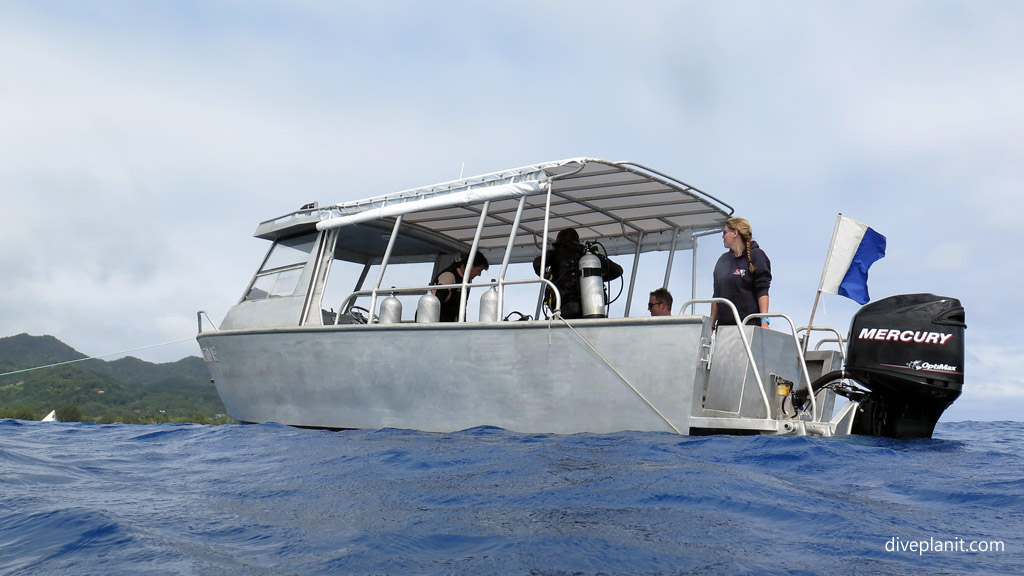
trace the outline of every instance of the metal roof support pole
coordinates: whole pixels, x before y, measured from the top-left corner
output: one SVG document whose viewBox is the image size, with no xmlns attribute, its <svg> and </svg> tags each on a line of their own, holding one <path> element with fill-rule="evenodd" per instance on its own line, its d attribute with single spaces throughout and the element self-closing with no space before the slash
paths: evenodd
<svg viewBox="0 0 1024 576">
<path fill-rule="evenodd" d="M 697 239 L 698 237 L 696 233 L 691 233 L 692 249 L 691 289 L 691 301 L 696 299 L 697 279 L 697 274 L 698 260 L 697 256 L 698 248 Z M 695 304 L 691 304 L 690 309 L 691 314 L 695 312 Z"/>
<path fill-rule="evenodd" d="M 697 281 L 698 255 L 698 238 L 714 234 L 720 233 L 721 229 L 701 232 L 694 232 L 691 234 L 692 246 L 692 263 L 691 284 L 691 301 L 689 305 L 691 309 L 691 313 L 695 313 L 695 304 L 692 300 L 696 299 Z M 681 312 L 687 307 L 682 307 Z"/>
<path fill-rule="evenodd" d="M 521 221 L 522 214 L 525 208 L 526 196 L 520 198 L 515 218 L 511 229 L 502 264 L 499 276 L 498 293 L 499 319 L 504 317 L 504 310 L 503 306 L 504 300 L 504 283 L 508 265 L 510 260 L 515 240 Z"/>
<path fill-rule="evenodd" d="M 664 281 L 662 287 L 667 289 L 669 284 L 670 276 L 676 250 L 679 233 L 679 229 L 675 228 L 673 231 L 673 236 L 670 250 L 669 252 Z"/>
<path fill-rule="evenodd" d="M 378 292 L 391 254 L 399 232 L 403 219 L 403 215 L 399 215 L 396 219 L 386 250 L 380 265 L 380 269 L 372 291 L 369 309 L 370 318 L 367 318 L 368 322 L 372 322 L 372 317 L 374 313 Z"/>
<path fill-rule="evenodd" d="M 370 258 L 367 258 L 367 261 L 365 262 L 361 272 L 354 286 L 353 291 L 360 291 L 365 283 L 367 277 L 372 266 L 372 262 Z"/>
<path fill-rule="evenodd" d="M 307 294 L 303 306 L 300 326 L 312 322 L 316 325 L 323 325 L 322 313 L 318 310 L 322 310 L 322 301 L 327 277 L 329 276 L 330 267 L 334 260 L 333 256 L 334 248 L 338 233 L 334 231 L 321 233 L 317 243 L 315 263 L 313 269 Z"/>
<path fill-rule="evenodd" d="M 546 192 L 545 207 L 543 229 L 543 236 L 541 240 L 542 249 L 539 274 L 543 279 L 546 268 L 546 262 L 548 250 L 548 244 L 552 187 L 551 181 L 546 181 Z M 538 297 L 534 318 L 540 319 L 545 293 L 545 284 L 540 283 Z"/>
<path fill-rule="evenodd" d="M 478 250 L 479 242 L 487 215 L 489 210 L 490 200 L 486 200 L 482 207 L 480 216 L 469 255 L 464 267 L 460 300 L 460 309 L 458 321 L 465 321 L 468 293 L 468 286 L 471 280 L 472 270 L 471 263 L 475 263 L 475 256 Z"/>
<path fill-rule="evenodd" d="M 629 317 L 632 298 L 633 296 L 641 249 L 645 233 L 641 231 L 638 236 L 633 262 L 629 288 L 624 315 L 625 317 Z"/>
</svg>

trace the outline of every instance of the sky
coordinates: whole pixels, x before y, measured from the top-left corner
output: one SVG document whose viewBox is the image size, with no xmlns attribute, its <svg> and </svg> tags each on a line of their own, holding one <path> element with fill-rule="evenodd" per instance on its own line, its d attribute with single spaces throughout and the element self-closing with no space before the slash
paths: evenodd
<svg viewBox="0 0 1024 576">
<path fill-rule="evenodd" d="M 0 0 L 0 193 L 2 197 L 0 335 L 52 335 L 87 355 L 132 356 L 159 363 L 198 354 L 196 312 L 205 309 L 217 321 L 237 302 L 269 245 L 251 236 L 260 221 L 290 212 L 311 200 L 329 205 L 481 173 L 577 156 L 636 161 L 720 197 L 753 224 L 754 237 L 773 261 L 772 307 L 804 325 L 809 316 L 837 213 L 862 221 L 887 237 L 887 255 L 869 271 L 872 298 L 925 291 L 962 300 L 968 324 L 964 393 L 942 420 L 1021 420 L 1024 409 L 1024 332 L 1015 313 L 1024 285 L 1024 253 L 1015 229 L 1024 214 L 1024 45 L 1024 3 L 1012 1 L 578 1 L 459 2 L 231 1 L 104 1 Z M 845 331 L 858 304 L 826 294 L 814 320 Z M 702 242 L 698 297 L 710 297 L 711 268 L 722 247 L 713 236 Z M 689 280 L 681 276 L 672 292 L 689 291 Z M 660 284 L 661 276 L 638 281 L 639 286 Z"/>
</svg>

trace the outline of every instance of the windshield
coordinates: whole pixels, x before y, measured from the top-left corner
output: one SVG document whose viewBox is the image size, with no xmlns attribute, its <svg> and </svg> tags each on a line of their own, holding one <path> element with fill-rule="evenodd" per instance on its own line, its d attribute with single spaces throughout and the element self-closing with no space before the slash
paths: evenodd
<svg viewBox="0 0 1024 576">
<path fill-rule="evenodd" d="M 257 274 L 245 298 L 246 301 L 294 295 L 300 277 L 316 241 L 316 232 L 277 241 L 272 247 L 263 265 Z"/>
</svg>

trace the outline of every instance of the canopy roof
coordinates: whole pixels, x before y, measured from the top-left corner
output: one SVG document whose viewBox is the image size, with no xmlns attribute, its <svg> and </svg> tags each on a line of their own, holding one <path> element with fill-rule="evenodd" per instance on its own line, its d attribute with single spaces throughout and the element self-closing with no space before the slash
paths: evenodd
<svg viewBox="0 0 1024 576">
<path fill-rule="evenodd" d="M 676 236 L 676 249 L 692 248 L 693 234 L 721 228 L 733 212 L 732 207 L 685 183 L 635 163 L 583 158 L 575 158 L 523 167 L 325 207 L 312 206 L 260 225 L 255 236 L 272 239 L 315 226 L 319 230 L 339 228 L 336 257 L 359 262 L 378 260 L 383 255 L 396 217 L 403 217 L 400 235 L 391 255 L 391 261 L 429 261 L 440 252 L 469 252 L 486 204 L 487 213 L 478 247 L 492 262 L 499 261 L 505 251 L 521 199 L 526 201 L 512 249 L 511 262 L 531 261 L 542 249 L 545 227 L 545 208 L 550 190 L 549 238 L 568 226 L 576 229 L 582 241 L 599 241 L 609 255 L 633 254 L 640 242 L 640 252 L 671 249 Z"/>
</svg>

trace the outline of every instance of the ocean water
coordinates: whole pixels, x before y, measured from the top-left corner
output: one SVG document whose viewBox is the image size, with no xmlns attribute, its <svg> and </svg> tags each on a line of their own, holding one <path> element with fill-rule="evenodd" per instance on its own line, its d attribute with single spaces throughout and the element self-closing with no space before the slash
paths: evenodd
<svg viewBox="0 0 1024 576">
<path fill-rule="evenodd" d="M 875 438 L 687 437 L 656 433 L 525 435 L 489 427 L 442 435 L 398 430 L 330 432 L 268 425 L 243 426 L 79 424 L 0 420 L 0 575 L 539 574 L 1021 574 L 1024 566 L 1024 422 L 940 423 L 932 440 L 902 441 Z"/>
</svg>

